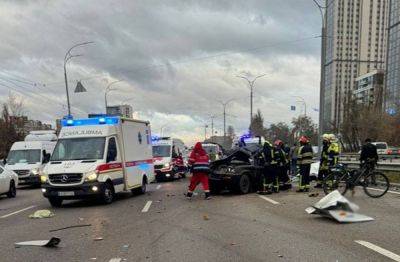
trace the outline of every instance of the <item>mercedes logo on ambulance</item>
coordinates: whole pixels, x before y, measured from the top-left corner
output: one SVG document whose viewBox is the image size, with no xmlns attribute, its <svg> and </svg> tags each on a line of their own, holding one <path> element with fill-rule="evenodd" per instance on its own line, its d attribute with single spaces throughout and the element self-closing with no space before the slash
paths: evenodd
<svg viewBox="0 0 400 262">
<path fill-rule="evenodd" d="M 62 175 L 61 178 L 61 182 L 65 183 L 66 182 L 68 181 L 68 176 L 66 175 Z"/>
</svg>

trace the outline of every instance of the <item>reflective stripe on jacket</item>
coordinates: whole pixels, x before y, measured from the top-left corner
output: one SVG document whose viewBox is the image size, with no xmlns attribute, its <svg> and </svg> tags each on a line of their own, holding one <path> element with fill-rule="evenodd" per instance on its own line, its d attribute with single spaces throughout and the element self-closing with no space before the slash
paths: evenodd
<svg viewBox="0 0 400 262">
<path fill-rule="evenodd" d="M 307 144 L 305 145 L 300 147 L 299 152 L 298 159 L 297 163 L 300 165 L 305 165 L 313 163 L 313 151 L 311 146 L 309 145 L 311 144 Z"/>
<path fill-rule="evenodd" d="M 336 165 L 338 162 L 340 150 L 339 148 L 339 144 L 336 142 L 332 142 L 329 147 L 328 149 L 329 165 L 332 166 Z"/>
</svg>

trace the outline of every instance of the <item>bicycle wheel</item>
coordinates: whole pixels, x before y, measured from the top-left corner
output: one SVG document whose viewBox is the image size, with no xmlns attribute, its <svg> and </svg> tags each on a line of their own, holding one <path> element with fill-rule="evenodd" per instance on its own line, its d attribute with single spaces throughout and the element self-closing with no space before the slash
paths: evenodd
<svg viewBox="0 0 400 262">
<path fill-rule="evenodd" d="M 362 182 L 364 191 L 367 195 L 373 198 L 377 198 L 381 197 L 386 194 L 389 189 L 390 185 L 389 180 L 383 173 L 374 171 L 373 173 L 367 174 Z"/>
<path fill-rule="evenodd" d="M 346 192 L 347 190 L 347 181 L 348 177 L 346 173 L 338 172 L 332 172 L 324 179 L 323 184 L 323 189 L 325 194 L 328 194 L 335 190 L 338 190 L 343 196 Z"/>
</svg>

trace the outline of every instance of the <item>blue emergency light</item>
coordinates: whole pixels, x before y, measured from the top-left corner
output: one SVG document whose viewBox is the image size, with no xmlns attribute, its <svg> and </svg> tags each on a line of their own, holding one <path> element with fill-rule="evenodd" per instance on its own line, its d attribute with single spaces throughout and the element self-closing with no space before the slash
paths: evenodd
<svg viewBox="0 0 400 262">
<path fill-rule="evenodd" d="M 62 127 L 67 126 L 78 126 L 97 125 L 114 125 L 119 123 L 119 117 L 101 117 L 97 118 L 77 119 L 65 119 L 61 121 L 61 125 Z"/>
</svg>

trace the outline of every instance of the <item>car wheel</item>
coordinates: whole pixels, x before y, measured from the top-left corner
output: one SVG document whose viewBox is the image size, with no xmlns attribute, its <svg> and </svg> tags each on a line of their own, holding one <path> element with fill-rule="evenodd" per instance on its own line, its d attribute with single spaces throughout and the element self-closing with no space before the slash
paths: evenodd
<svg viewBox="0 0 400 262">
<path fill-rule="evenodd" d="M 10 183 L 9 190 L 7 194 L 7 197 L 12 198 L 16 197 L 16 188 L 14 180 L 11 180 Z"/>
<path fill-rule="evenodd" d="M 104 204 L 110 204 L 114 201 L 114 197 L 115 193 L 113 185 L 109 182 L 106 182 L 104 188 L 103 193 L 102 191 L 101 202 Z"/>
<path fill-rule="evenodd" d="M 61 207 L 62 205 L 63 199 L 62 199 L 55 197 L 49 197 L 48 199 L 52 207 Z"/>
<path fill-rule="evenodd" d="M 251 188 L 251 182 L 249 176 L 245 174 L 243 174 L 238 178 L 236 186 L 236 192 L 242 194 L 246 194 L 250 192 Z"/>
</svg>

